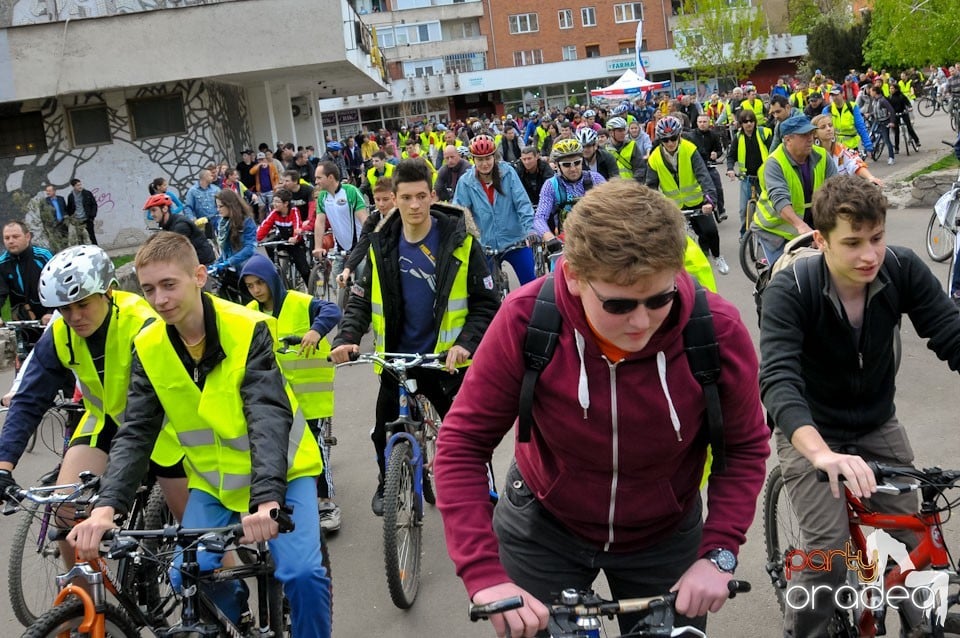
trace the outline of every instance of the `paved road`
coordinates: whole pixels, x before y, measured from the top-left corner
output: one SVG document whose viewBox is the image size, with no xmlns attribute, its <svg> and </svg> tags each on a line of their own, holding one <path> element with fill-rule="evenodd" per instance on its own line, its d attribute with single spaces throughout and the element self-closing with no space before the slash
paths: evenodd
<svg viewBox="0 0 960 638">
<path fill-rule="evenodd" d="M 391 604 L 384 580 L 380 521 L 370 513 L 369 506 L 376 471 L 368 436 L 378 384 L 371 370 L 356 366 L 337 373 L 336 429 L 340 444 L 334 449 L 332 467 L 337 481 L 337 499 L 343 510 L 343 530 L 331 540 L 335 588 L 335 635 L 339 637 L 370 636 L 493 636 L 489 626 L 466 621 L 466 595 L 447 557 L 438 512 L 429 507 L 424 532 L 423 584 L 415 608 L 402 612 Z M 903 329 L 904 352 L 897 403 L 899 416 L 908 427 L 919 464 L 960 468 L 960 445 L 957 433 L 957 412 L 952 402 L 960 393 L 958 379 L 926 349 L 907 320 Z M 778 636 L 780 617 L 763 568 L 763 523 L 755 521 L 742 552 L 739 576 L 754 582 L 754 593 L 740 596 L 710 620 L 711 635 L 723 637 L 764 638 Z M 730 222 L 721 225 L 722 242 L 732 267 L 731 275 L 717 278 L 721 294 L 736 303 L 756 340 L 756 318 L 750 284 L 736 266 L 736 227 Z M 905 175 L 943 155 L 938 140 L 952 137 L 945 117 L 921 119 L 918 126 L 924 146 L 918 158 L 903 159 L 893 168 L 881 162 L 870 167 L 881 178 Z M 923 235 L 930 212 L 926 209 L 891 210 L 887 220 L 889 242 L 905 245 L 924 255 Z M 0 633 L 7 637 L 20 632 L 9 606 L 5 585 L 6 551 L 0 548 L 0 622 L 7 626 Z M 52 462 L 49 454 L 34 453 L 26 456 L 16 474 L 25 484 L 45 471 Z M 502 476 L 511 456 L 512 442 L 505 442 L 494 458 L 498 475 Z M 13 517 L 0 519 L 0 538 L 8 539 L 14 527 Z M 959 552 L 960 528 L 952 522 L 946 534 Z M 726 184 L 727 201 L 735 202 L 737 195 L 732 184 Z M 930 264 L 941 279 L 946 277 L 946 265 Z M 0 374 L 0 387 L 7 387 L 10 373 Z"/>
</svg>

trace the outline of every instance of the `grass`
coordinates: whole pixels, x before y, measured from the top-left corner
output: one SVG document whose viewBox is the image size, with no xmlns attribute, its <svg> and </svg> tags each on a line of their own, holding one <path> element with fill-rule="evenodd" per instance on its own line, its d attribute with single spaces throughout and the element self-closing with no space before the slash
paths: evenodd
<svg viewBox="0 0 960 638">
<path fill-rule="evenodd" d="M 127 263 L 132 262 L 136 254 L 131 254 L 127 255 L 121 255 L 111 258 L 115 267 L 118 268 Z"/>
<path fill-rule="evenodd" d="M 955 169 L 960 168 L 960 161 L 955 157 L 953 153 L 949 154 L 926 167 L 915 172 L 906 179 L 907 182 L 912 182 L 915 178 L 929 173 L 947 169 Z"/>
</svg>

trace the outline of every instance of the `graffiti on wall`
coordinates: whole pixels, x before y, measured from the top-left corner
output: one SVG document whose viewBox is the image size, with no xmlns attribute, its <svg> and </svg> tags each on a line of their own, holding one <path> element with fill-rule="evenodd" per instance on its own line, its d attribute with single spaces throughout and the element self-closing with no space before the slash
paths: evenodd
<svg viewBox="0 0 960 638">
<path fill-rule="evenodd" d="M 234 0 L 15 0 L 0 3 L 0 28 L 7 27 L 100 17 L 165 9 L 172 9 L 236 1 Z"/>
<path fill-rule="evenodd" d="M 0 159 L 0 220 L 23 219 L 26 212 L 17 207 L 15 193 L 19 192 L 38 199 L 47 184 L 52 184 L 60 195 L 68 195 L 70 179 L 79 178 L 98 200 L 99 210 L 95 223 L 98 240 L 106 247 L 138 246 L 146 236 L 141 207 L 148 193 L 148 185 L 154 178 L 163 177 L 182 198 L 195 182 L 200 168 L 210 163 L 225 161 L 232 165 L 236 163 L 241 149 L 249 145 L 251 138 L 245 91 L 240 87 L 202 80 L 190 80 L 160 86 L 142 87 L 127 92 L 94 93 L 47 100 L 41 105 L 48 150 L 45 154 Z M 186 130 L 184 134 L 134 140 L 126 99 L 175 94 L 182 95 Z M 112 143 L 75 149 L 70 142 L 67 112 L 69 108 L 94 104 L 107 106 Z M 26 221 L 35 229 L 39 229 L 38 221 L 27 214 Z"/>
</svg>

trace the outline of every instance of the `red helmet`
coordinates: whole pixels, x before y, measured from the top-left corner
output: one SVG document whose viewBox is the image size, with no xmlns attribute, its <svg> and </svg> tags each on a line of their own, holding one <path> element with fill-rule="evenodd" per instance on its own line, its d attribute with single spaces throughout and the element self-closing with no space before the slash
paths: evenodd
<svg viewBox="0 0 960 638">
<path fill-rule="evenodd" d="M 165 206 L 169 207 L 172 206 L 172 200 L 168 195 L 160 193 L 149 196 L 143 207 L 143 210 L 147 210 L 154 207 L 160 207 Z"/>
<path fill-rule="evenodd" d="M 475 157 L 481 157 L 493 155 L 496 151 L 496 147 L 494 139 L 490 135 L 481 134 L 474 137 L 470 144 L 470 152 Z"/>
</svg>

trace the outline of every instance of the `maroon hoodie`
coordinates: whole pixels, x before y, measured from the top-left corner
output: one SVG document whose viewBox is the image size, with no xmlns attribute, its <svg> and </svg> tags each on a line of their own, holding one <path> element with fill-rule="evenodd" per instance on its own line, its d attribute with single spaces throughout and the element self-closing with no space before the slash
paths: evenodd
<svg viewBox="0 0 960 638">
<path fill-rule="evenodd" d="M 644 349 L 613 365 L 603 357 L 587 323 L 580 300 L 567 291 L 561 268 L 556 268 L 556 298 L 564 323 L 553 359 L 539 378 L 533 409 L 535 423 L 530 442 L 516 445 L 515 456 L 521 475 L 544 507 L 572 533 L 610 552 L 629 552 L 648 547 L 671 535 L 698 497 L 706 451 L 705 401 L 702 389 L 691 373 L 681 335 L 693 309 L 694 285 L 686 271 L 677 275 L 678 296 L 669 315 Z M 508 297 L 485 334 L 455 402 L 441 429 L 435 466 L 439 502 L 450 556 L 471 597 L 479 590 L 510 580 L 499 561 L 484 464 L 515 422 L 523 373 L 523 341 L 542 278 L 526 285 Z M 710 476 L 705 524 L 699 556 L 718 546 L 737 552 L 753 519 L 757 498 L 763 484 L 770 432 L 764 421 L 758 390 L 758 365 L 752 341 L 734 306 L 715 294 L 707 293 L 720 349 L 721 371 L 720 385 L 728 470 Z"/>
</svg>

